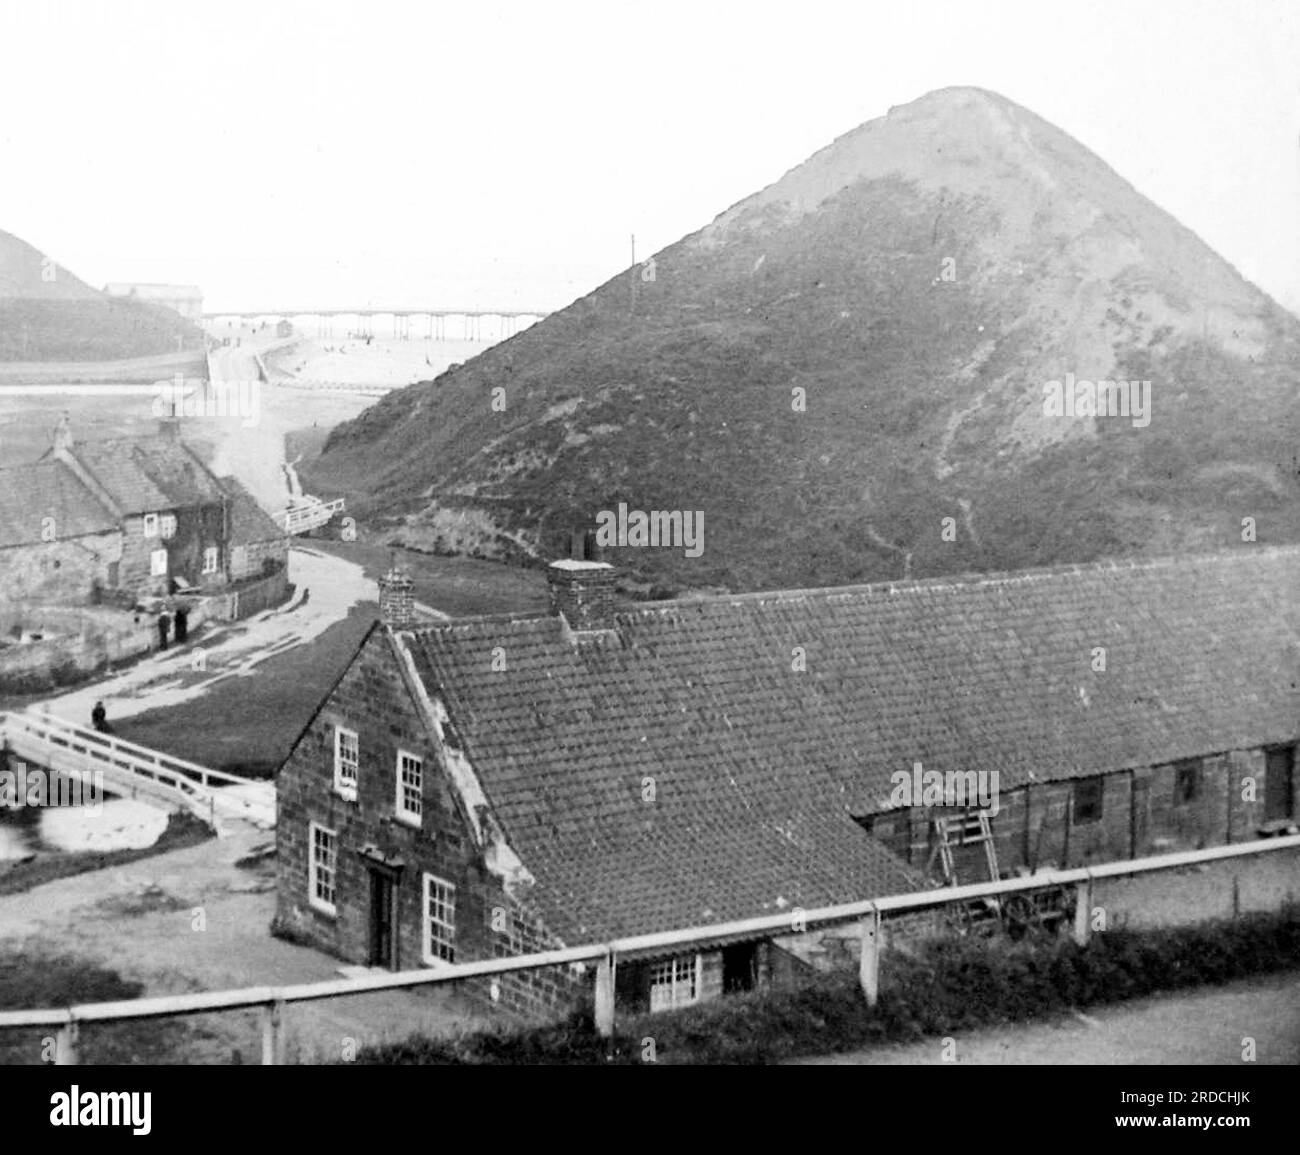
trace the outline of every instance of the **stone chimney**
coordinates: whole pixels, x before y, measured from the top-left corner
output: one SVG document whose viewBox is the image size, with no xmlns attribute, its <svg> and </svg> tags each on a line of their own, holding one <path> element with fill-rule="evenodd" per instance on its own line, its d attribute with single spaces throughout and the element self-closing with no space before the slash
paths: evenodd
<svg viewBox="0 0 1300 1155">
<path fill-rule="evenodd" d="M 610 564 L 597 561 L 565 559 L 551 563 L 547 569 L 551 608 L 552 612 L 561 615 L 572 631 L 579 632 L 593 631 L 613 628 L 613 617 L 616 609 L 614 596 L 615 570 Z"/>
<path fill-rule="evenodd" d="M 380 621 L 393 630 L 410 630 L 415 624 L 413 583 L 406 571 L 393 564 L 385 575 L 378 580 Z"/>
</svg>

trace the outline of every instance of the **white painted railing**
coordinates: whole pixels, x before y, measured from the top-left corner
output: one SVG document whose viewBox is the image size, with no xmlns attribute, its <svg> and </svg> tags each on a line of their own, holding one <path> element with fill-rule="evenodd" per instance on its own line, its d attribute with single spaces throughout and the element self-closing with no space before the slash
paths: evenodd
<svg viewBox="0 0 1300 1155">
<path fill-rule="evenodd" d="M 1074 939 L 1084 945 L 1090 937 L 1093 882 L 1102 879 L 1130 876 L 1230 859 L 1300 849 L 1300 834 L 1201 850 L 1036 874 L 1028 877 L 879 898 L 840 905 L 639 936 L 539 953 L 355 978 L 279 987 L 260 987 L 31 1010 L 0 1011 L 0 1028 L 55 1028 L 58 1032 L 55 1063 L 70 1064 L 77 1062 L 78 1031 L 81 1023 L 164 1018 L 217 1011 L 260 1008 L 262 1023 L 262 1058 L 265 1065 L 284 1062 L 284 1009 L 287 1004 L 462 981 L 467 979 L 590 962 L 596 963 L 595 1020 L 601 1036 L 611 1037 L 615 1022 L 615 967 L 619 956 L 668 951 L 718 941 L 797 933 L 814 926 L 860 921 L 862 945 L 859 980 L 869 1006 L 878 1001 L 882 916 L 935 908 L 957 903 L 1060 886 L 1076 887 Z"/>
<path fill-rule="evenodd" d="M 290 507 L 283 512 L 281 516 L 286 533 L 292 535 L 299 534 L 326 524 L 337 514 L 344 510 L 345 499 L 339 498 L 328 502 L 312 499 L 306 504 Z"/>
<path fill-rule="evenodd" d="M 399 385 L 369 384 L 362 384 L 293 377 L 277 374 L 271 383 L 278 386 L 311 391 L 344 393 L 368 396 L 383 396 L 404 386 Z"/>
<path fill-rule="evenodd" d="M 273 790 L 273 785 L 215 770 L 60 719 L 46 712 L 0 713 L 0 740 L 15 754 L 49 770 L 72 774 L 99 770 L 115 788 L 148 795 L 184 808 L 215 829 L 218 812 L 264 825 L 274 825 L 274 804 L 256 796 Z M 253 798 L 227 792 L 230 787 L 249 788 Z"/>
</svg>

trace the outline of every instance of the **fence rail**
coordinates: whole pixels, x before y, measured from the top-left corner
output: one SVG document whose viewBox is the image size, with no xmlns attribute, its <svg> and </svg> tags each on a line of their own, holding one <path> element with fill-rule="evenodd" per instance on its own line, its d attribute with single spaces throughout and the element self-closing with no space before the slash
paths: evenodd
<svg viewBox="0 0 1300 1155">
<path fill-rule="evenodd" d="M 261 1010 L 263 1064 L 284 1062 L 284 1008 L 290 1004 L 369 993 L 457 982 L 473 978 L 531 971 L 553 966 L 596 963 L 595 1018 L 601 1036 L 612 1036 L 615 1022 L 615 970 L 618 957 L 774 932 L 795 933 L 791 923 L 797 913 L 800 929 L 862 920 L 859 981 L 869 1005 L 877 1003 L 882 916 L 1059 886 L 1074 886 L 1077 891 L 1073 932 L 1076 941 L 1085 945 L 1090 936 L 1091 897 L 1093 882 L 1300 848 L 1300 834 L 1251 842 L 1058 871 L 1045 871 L 1027 877 L 890 896 L 815 909 L 644 935 L 539 953 L 356 978 L 276 987 L 260 987 L 41 1009 L 0 1011 L 0 1028 L 57 1028 L 56 1064 L 77 1062 L 78 1028 L 82 1023 L 165 1018 L 207 1012 L 252 1009 Z"/>
<path fill-rule="evenodd" d="M 328 502 L 313 500 L 308 504 L 287 508 L 281 515 L 286 533 L 296 535 L 327 524 L 335 514 L 343 511 L 345 502 L 341 497 Z"/>
<path fill-rule="evenodd" d="M 274 807 L 258 800 L 226 793 L 221 787 L 254 787 L 257 794 L 266 791 L 269 784 L 208 768 L 44 713 L 0 713 L 0 740 L 19 756 L 60 773 L 81 773 L 88 769 L 102 771 L 111 781 L 182 806 L 215 829 L 217 810 L 263 823 L 274 822 Z"/>
</svg>

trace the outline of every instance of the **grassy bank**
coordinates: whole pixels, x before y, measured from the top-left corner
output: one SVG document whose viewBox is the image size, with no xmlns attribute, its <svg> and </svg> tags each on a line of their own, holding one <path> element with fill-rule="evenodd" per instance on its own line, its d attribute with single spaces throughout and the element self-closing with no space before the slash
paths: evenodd
<svg viewBox="0 0 1300 1155">
<path fill-rule="evenodd" d="M 414 1036 L 403 1043 L 363 1049 L 357 1061 L 375 1064 L 562 1064 L 635 1063 L 647 1061 L 651 1040 L 654 1061 L 664 1063 L 760 1064 L 948 1035 L 961 1031 L 1058 1016 L 1077 1009 L 1292 969 L 1300 962 L 1300 907 L 1281 912 L 1161 930 L 1104 932 L 1083 949 L 1067 939 L 1014 943 L 1001 939 L 953 938 L 923 943 L 914 953 L 890 952 L 882 962 L 881 995 L 876 1008 L 867 1008 L 854 973 L 819 975 L 790 988 L 729 996 L 668 1013 L 620 1021 L 614 1040 L 599 1039 L 587 1012 L 547 1027 L 493 1029 L 437 1040 Z"/>
<path fill-rule="evenodd" d="M 0 952 L 0 1010 L 64 1007 L 74 1004 L 139 998 L 145 990 L 142 983 L 123 979 L 119 973 L 82 958 L 46 953 L 38 944 L 6 945 Z M 83 1029 L 79 1043 L 80 1062 L 96 1064 L 157 1064 L 175 1061 L 190 1029 L 182 1019 L 94 1024 Z M 0 1030 L 0 1065 L 33 1065 L 47 1063 L 52 1059 L 54 1028 Z"/>
</svg>

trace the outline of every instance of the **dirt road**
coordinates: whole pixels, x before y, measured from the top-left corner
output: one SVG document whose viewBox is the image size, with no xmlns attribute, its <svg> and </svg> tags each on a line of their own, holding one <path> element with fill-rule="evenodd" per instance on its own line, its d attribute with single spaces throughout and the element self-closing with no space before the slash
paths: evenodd
<svg viewBox="0 0 1300 1155">
<path fill-rule="evenodd" d="M 260 663 L 285 650 L 309 644 L 328 628 L 347 617 L 349 610 L 360 602 L 376 600 L 376 586 L 359 564 L 313 550 L 294 548 L 289 555 L 289 579 L 299 588 L 292 603 L 212 634 L 201 633 L 195 645 L 183 649 L 155 653 L 116 676 L 45 700 L 54 715 L 85 725 L 96 701 L 104 701 L 110 720 L 129 717 L 147 711 L 179 705 L 207 693 L 213 686 L 230 678 L 247 677 Z M 202 669 L 196 668 L 196 655 L 201 655 Z"/>
<path fill-rule="evenodd" d="M 1254 1039 L 1255 1063 L 1269 1065 L 1300 1065 L 1300 971 L 1180 994 L 1146 999 L 1099 1009 L 1057 1022 L 973 1032 L 956 1037 L 948 1049 L 942 1039 L 800 1060 L 799 1064 L 860 1065 L 928 1064 L 1061 1064 L 1065 1065 L 1196 1064 L 1248 1066 L 1243 1057 L 1246 1039 Z"/>
</svg>

